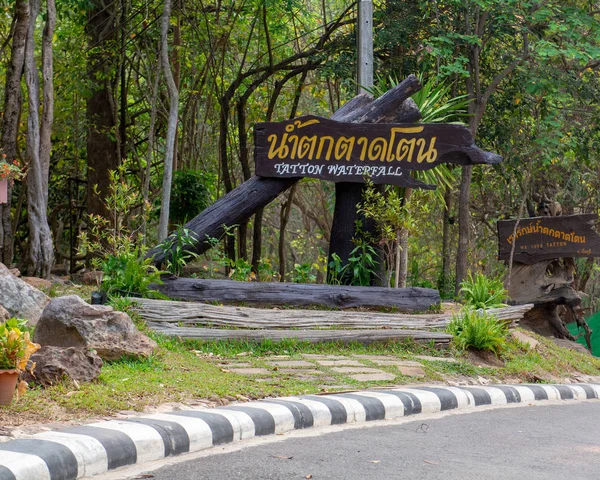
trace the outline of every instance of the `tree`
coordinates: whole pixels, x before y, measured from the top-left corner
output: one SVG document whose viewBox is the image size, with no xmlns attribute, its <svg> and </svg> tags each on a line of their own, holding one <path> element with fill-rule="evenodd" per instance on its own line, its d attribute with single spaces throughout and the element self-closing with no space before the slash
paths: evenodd
<svg viewBox="0 0 600 480">
<path fill-rule="evenodd" d="M 27 36 L 31 19 L 31 14 L 28 0 L 18 0 L 15 4 L 14 23 L 10 61 L 7 69 L 4 96 L 4 105 L 2 121 L 2 137 L 1 142 L 2 152 L 7 155 L 7 160 L 11 162 L 17 158 L 17 138 L 21 109 L 21 102 L 22 96 L 20 83 L 24 68 L 25 56 L 25 49 L 27 41 Z M 13 234 L 11 220 L 11 192 L 9 189 L 8 204 L 0 204 L 0 261 L 8 265 L 12 264 L 13 256 Z"/>
<path fill-rule="evenodd" d="M 50 140 L 53 118 L 53 92 L 52 41 L 56 20 L 56 9 L 53 0 L 47 0 L 46 19 L 46 26 L 43 33 L 42 48 L 43 100 L 43 112 L 40 125 L 39 108 L 40 104 L 39 91 L 39 75 L 34 56 L 34 39 L 35 21 L 40 9 L 40 0 L 30 0 L 31 21 L 29 26 L 25 51 L 25 73 L 28 96 L 27 155 L 28 164 L 27 183 L 27 204 L 29 235 L 27 262 L 28 275 L 44 277 L 49 276 L 54 260 L 53 244 L 47 216 L 48 198 L 48 182 L 51 144 Z"/>
</svg>

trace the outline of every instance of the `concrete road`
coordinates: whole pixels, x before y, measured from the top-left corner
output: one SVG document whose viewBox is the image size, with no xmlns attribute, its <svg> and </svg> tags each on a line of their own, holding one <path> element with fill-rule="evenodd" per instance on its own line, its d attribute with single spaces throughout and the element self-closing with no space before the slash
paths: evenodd
<svg viewBox="0 0 600 480">
<path fill-rule="evenodd" d="M 378 480 L 401 479 L 504 479 L 600 479 L 600 403 L 585 401 L 574 404 L 492 409 L 465 414 L 455 414 L 424 418 L 409 422 L 365 428 L 337 428 L 338 432 L 321 434 L 297 432 L 278 441 L 247 447 L 221 454 L 205 453 L 195 459 L 166 466 L 153 471 L 113 474 L 109 478 L 150 478 L 154 480 L 216 480 L 361 479 Z"/>
</svg>

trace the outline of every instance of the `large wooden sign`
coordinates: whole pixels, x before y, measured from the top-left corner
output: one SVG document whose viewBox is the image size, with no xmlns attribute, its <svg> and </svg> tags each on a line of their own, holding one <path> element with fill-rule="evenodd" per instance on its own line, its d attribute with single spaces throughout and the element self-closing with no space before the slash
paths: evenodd
<svg viewBox="0 0 600 480">
<path fill-rule="evenodd" d="M 430 169 L 441 163 L 454 163 L 464 165 L 498 163 L 503 159 L 498 155 L 483 151 L 474 145 L 473 137 L 465 126 L 450 124 L 371 124 L 345 123 L 314 116 L 306 116 L 283 122 L 259 123 L 255 125 L 255 148 L 256 174 L 265 177 L 313 177 L 339 182 L 364 182 L 367 176 L 375 183 L 429 188 L 433 187 L 411 178 L 409 171 Z"/>
<path fill-rule="evenodd" d="M 525 264 L 531 264 L 550 259 L 566 257 L 589 257 L 600 256 L 600 238 L 594 229 L 597 217 L 594 213 L 577 215 L 549 217 L 536 217 L 521 219 L 515 232 L 516 220 L 499 221 L 497 224 L 499 240 L 499 259 L 509 261 L 511 252 L 514 243 L 514 252 L 513 261 Z"/>
</svg>

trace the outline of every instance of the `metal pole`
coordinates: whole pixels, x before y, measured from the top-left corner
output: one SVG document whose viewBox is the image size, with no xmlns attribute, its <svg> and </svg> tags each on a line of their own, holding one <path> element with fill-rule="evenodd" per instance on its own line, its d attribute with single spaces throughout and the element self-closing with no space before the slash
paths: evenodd
<svg viewBox="0 0 600 480">
<path fill-rule="evenodd" d="M 358 66 L 357 71 L 357 92 L 360 93 L 366 92 L 365 88 L 373 87 L 373 7 L 372 0 L 358 0 L 358 15 L 357 54 L 357 62 Z"/>
</svg>

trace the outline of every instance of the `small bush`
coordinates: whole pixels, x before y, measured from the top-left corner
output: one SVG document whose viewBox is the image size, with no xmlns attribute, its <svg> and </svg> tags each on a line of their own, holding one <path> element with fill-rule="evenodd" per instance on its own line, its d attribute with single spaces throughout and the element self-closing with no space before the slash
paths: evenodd
<svg viewBox="0 0 600 480">
<path fill-rule="evenodd" d="M 505 306 L 504 302 L 507 298 L 507 291 L 504 287 L 503 282 L 499 279 L 491 279 L 482 274 L 476 274 L 474 278 L 470 273 L 468 278 L 461 283 L 460 295 L 465 305 L 478 309 L 499 308 Z"/>
<path fill-rule="evenodd" d="M 504 347 L 508 330 L 505 324 L 496 320 L 495 317 L 484 312 L 466 308 L 460 314 L 454 315 L 446 330 L 453 335 L 456 345 L 461 349 L 473 348 L 479 350 L 490 350 L 497 354 Z"/>
<path fill-rule="evenodd" d="M 157 284 L 161 284 L 160 275 L 160 271 L 152 265 L 152 259 L 144 257 L 143 253 L 136 249 L 132 249 L 117 255 L 109 255 L 101 264 L 103 275 L 101 287 L 110 297 L 117 296 L 124 296 L 137 295 L 145 297 L 153 296 L 156 293 L 150 289 L 149 285 L 153 283 Z"/>
</svg>

